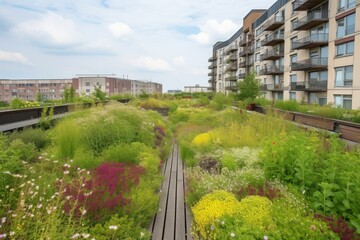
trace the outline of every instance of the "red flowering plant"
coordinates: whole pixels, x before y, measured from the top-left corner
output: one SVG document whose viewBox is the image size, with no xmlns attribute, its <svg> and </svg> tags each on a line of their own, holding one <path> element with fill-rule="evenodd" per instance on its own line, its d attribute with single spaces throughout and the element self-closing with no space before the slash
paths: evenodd
<svg viewBox="0 0 360 240">
<path fill-rule="evenodd" d="M 145 171 L 144 167 L 123 163 L 103 163 L 92 171 L 85 174 L 79 179 L 74 180 L 69 184 L 65 185 L 63 192 L 65 200 L 64 209 L 65 213 L 78 217 L 86 216 L 93 221 L 99 222 L 106 219 L 107 216 L 120 211 L 132 201 L 128 196 L 128 195 L 132 188 L 138 184 L 140 177 Z"/>
</svg>

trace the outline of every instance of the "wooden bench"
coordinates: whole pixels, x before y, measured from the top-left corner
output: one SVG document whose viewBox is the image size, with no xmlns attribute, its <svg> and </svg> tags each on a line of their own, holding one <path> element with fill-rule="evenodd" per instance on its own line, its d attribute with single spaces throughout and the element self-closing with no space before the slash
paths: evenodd
<svg viewBox="0 0 360 240">
<path fill-rule="evenodd" d="M 172 151 L 166 163 L 164 164 L 163 169 L 164 180 L 162 184 L 160 202 L 159 210 L 153 220 L 149 229 L 152 233 L 152 240 L 191 240 L 190 228 L 192 216 L 190 211 L 185 204 L 184 195 L 184 190 L 185 184 L 184 180 L 183 165 L 181 158 L 179 149 L 176 143 L 174 141 Z"/>
</svg>

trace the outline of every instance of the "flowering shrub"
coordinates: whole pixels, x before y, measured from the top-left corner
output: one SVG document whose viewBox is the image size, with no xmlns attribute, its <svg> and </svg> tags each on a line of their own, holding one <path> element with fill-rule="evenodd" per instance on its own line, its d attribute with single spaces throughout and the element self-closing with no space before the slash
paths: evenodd
<svg viewBox="0 0 360 240">
<path fill-rule="evenodd" d="M 160 147 L 163 143 L 164 139 L 166 136 L 166 134 L 164 128 L 161 126 L 155 126 L 154 129 L 155 136 L 154 145 L 156 147 Z"/>
<path fill-rule="evenodd" d="M 211 140 L 211 135 L 208 133 L 200 133 L 202 134 L 198 134 L 192 141 L 192 144 L 196 146 L 205 146 L 209 144 Z"/>
<path fill-rule="evenodd" d="M 126 197 L 126 193 L 130 191 L 132 186 L 137 185 L 139 181 L 140 175 L 144 172 L 144 168 L 138 166 L 128 165 L 121 163 L 104 163 L 95 169 L 93 177 L 89 179 L 81 179 L 75 180 L 64 188 L 64 196 L 68 201 L 64 207 L 65 212 L 73 214 L 79 217 L 83 215 L 83 211 L 88 212 L 87 216 L 96 221 L 100 221 L 107 216 L 107 214 L 113 213 L 117 210 L 122 210 L 122 208 L 130 203 L 130 199 Z"/>
<path fill-rule="evenodd" d="M 213 235 L 212 231 L 216 220 L 217 219 L 224 215 L 231 215 L 235 213 L 236 207 L 238 203 L 236 196 L 232 194 L 222 190 L 218 190 L 204 196 L 193 208 L 192 206 L 192 211 L 194 216 L 194 220 L 196 224 L 195 228 L 200 234 L 204 239 L 211 238 Z"/>
<path fill-rule="evenodd" d="M 271 216 L 271 202 L 268 198 L 259 196 L 249 196 L 245 198 L 241 200 L 241 201 L 237 206 L 236 212 L 243 218 L 246 224 L 253 227 L 257 227 L 261 229 L 265 229 L 272 223 Z"/>
<path fill-rule="evenodd" d="M 323 221 L 327 223 L 331 230 L 338 235 L 341 239 L 342 240 L 349 240 L 356 239 L 356 240 L 360 239 L 360 236 L 355 233 L 354 229 L 351 229 L 348 224 L 341 216 L 337 218 L 329 216 L 329 217 L 324 216 L 316 213 L 315 218 Z"/>
<path fill-rule="evenodd" d="M 282 196 L 280 190 L 275 187 L 268 182 L 264 182 L 266 183 L 263 185 L 255 186 L 249 185 L 246 187 L 241 188 L 237 193 L 237 195 L 241 198 L 242 198 L 249 195 L 256 195 L 268 198 L 268 199 L 272 200 L 276 198 L 278 198 Z"/>
</svg>

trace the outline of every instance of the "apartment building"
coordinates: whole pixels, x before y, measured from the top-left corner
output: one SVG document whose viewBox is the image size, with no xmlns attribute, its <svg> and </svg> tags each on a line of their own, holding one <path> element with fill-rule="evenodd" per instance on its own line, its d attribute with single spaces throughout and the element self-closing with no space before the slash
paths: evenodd
<svg viewBox="0 0 360 240">
<path fill-rule="evenodd" d="M 206 93 L 204 92 L 209 92 L 208 87 L 206 86 L 201 86 L 198 84 L 194 85 L 196 86 L 184 86 L 184 92 L 187 93 L 192 93 L 201 92 Z"/>
<path fill-rule="evenodd" d="M 12 80 L 6 79 L 0 80 L 0 101 L 10 102 L 14 98 L 18 98 L 30 101 L 34 101 L 40 92 L 42 99 L 61 99 L 64 93 L 64 89 L 68 87 L 73 86 L 78 96 L 90 96 L 94 91 L 94 87 L 100 87 L 102 91 L 106 93 L 107 96 L 118 94 L 132 94 L 136 95 L 144 92 L 149 94 L 162 93 L 162 85 L 154 82 L 149 82 L 119 78 L 113 75 L 79 75 L 75 77 L 67 79 L 32 79 Z"/>
<path fill-rule="evenodd" d="M 261 91 L 267 99 L 283 100 L 293 99 L 311 104 L 325 105 L 331 103 L 337 106 L 349 109 L 360 109 L 360 64 L 354 60 L 360 58 L 360 0 L 278 0 L 251 23 L 253 35 L 246 34 L 243 30 L 238 38 L 241 42 L 238 46 L 240 64 L 236 70 L 238 74 L 234 82 L 241 81 L 249 71 L 255 71 L 261 82 Z M 213 59 L 219 51 L 225 51 L 238 42 L 231 38 L 228 41 L 214 44 Z M 220 92 L 224 91 L 217 83 L 219 76 L 215 73 L 219 70 L 214 67 L 214 74 L 210 80 L 210 88 L 214 91 Z M 224 87 L 226 92 L 233 89 Z M 225 86 L 231 83 L 225 81 Z"/>
</svg>

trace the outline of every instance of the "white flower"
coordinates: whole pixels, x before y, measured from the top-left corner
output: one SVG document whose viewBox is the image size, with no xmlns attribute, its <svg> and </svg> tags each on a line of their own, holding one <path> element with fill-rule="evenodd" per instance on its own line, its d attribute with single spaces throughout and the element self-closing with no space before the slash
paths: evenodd
<svg viewBox="0 0 360 240">
<path fill-rule="evenodd" d="M 6 238 L 7 235 L 5 234 L 0 234 L 0 239 Z"/>
<path fill-rule="evenodd" d="M 41 208 L 42 206 L 42 204 L 38 204 L 37 207 L 37 208 Z"/>
<path fill-rule="evenodd" d="M 223 221 L 220 223 L 223 225 L 226 223 Z"/>
<path fill-rule="evenodd" d="M 305 190 L 303 190 L 302 192 L 303 196 L 305 194 Z"/>
<path fill-rule="evenodd" d="M 90 237 L 90 234 L 82 234 L 82 237 L 86 239 Z"/>
<path fill-rule="evenodd" d="M 2 217 L 1 219 L 1 223 L 5 223 L 6 221 L 6 217 Z"/>
<path fill-rule="evenodd" d="M 16 232 L 12 231 L 8 234 L 11 236 L 15 235 L 15 233 Z"/>
<path fill-rule="evenodd" d="M 145 233 L 141 232 L 140 233 L 141 238 L 144 237 Z"/>
<path fill-rule="evenodd" d="M 230 235 L 233 239 L 235 237 L 235 233 L 231 233 Z"/>
<path fill-rule="evenodd" d="M 72 239 L 76 239 L 80 237 L 81 235 L 78 233 L 74 234 L 71 238 Z"/>
<path fill-rule="evenodd" d="M 63 174 L 65 175 L 69 174 L 69 171 L 64 171 Z"/>
<path fill-rule="evenodd" d="M 116 225 L 114 226 L 109 226 L 109 229 L 112 230 L 117 230 L 118 228 Z"/>
<path fill-rule="evenodd" d="M 266 240 L 268 240 L 268 236 L 265 235 L 263 239 Z"/>
</svg>

